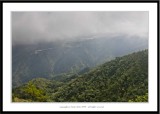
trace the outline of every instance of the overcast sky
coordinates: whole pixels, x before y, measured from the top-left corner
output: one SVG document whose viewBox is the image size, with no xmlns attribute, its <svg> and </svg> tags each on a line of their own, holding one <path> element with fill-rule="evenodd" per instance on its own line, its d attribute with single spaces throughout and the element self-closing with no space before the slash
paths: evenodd
<svg viewBox="0 0 160 114">
<path fill-rule="evenodd" d="M 46 41 L 51 42 L 51 41 L 62 40 L 66 39 L 67 40 L 82 38 L 86 38 L 94 36 L 99 36 L 103 35 L 107 36 L 118 35 L 127 35 L 128 37 L 133 36 L 137 36 L 143 38 L 148 38 L 148 16 L 148 12 L 141 12 L 143 11 L 135 12 L 83 12 L 79 12 L 75 11 L 77 12 L 12 12 L 12 40 L 14 44 L 16 44 L 23 43 L 21 44 L 30 43 L 34 43 Z"/>
</svg>

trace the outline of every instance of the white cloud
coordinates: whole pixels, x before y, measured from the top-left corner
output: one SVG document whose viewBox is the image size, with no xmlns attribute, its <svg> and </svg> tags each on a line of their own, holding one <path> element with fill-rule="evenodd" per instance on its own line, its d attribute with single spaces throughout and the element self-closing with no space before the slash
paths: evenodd
<svg viewBox="0 0 160 114">
<path fill-rule="evenodd" d="M 112 34 L 120 35 L 122 34 L 132 36 L 136 36 L 146 38 L 148 38 L 148 20 L 148 12 L 137 11 L 137 12 L 104 12 L 81 12 L 83 11 L 77 12 L 78 11 L 74 12 L 13 12 L 12 15 L 12 33 L 13 43 L 34 43 L 43 41 L 47 41 L 64 40 L 71 39 L 82 38 L 86 36 L 91 36 L 105 34 L 106 36 Z"/>
</svg>

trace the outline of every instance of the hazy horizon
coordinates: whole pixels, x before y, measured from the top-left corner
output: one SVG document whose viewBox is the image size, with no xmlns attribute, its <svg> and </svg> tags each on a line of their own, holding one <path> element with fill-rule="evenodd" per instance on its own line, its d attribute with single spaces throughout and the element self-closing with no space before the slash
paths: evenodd
<svg viewBox="0 0 160 114">
<path fill-rule="evenodd" d="M 107 11 L 107 12 L 103 11 L 99 12 L 93 11 L 65 11 L 67 12 L 61 11 L 56 11 L 52 12 L 12 12 L 12 44 L 32 44 L 42 42 L 54 42 L 60 40 L 60 41 L 67 40 L 87 39 L 98 38 L 104 36 L 106 37 L 104 38 L 109 38 L 113 36 L 123 36 L 121 35 L 127 36 L 124 38 L 132 38 L 136 37 L 148 39 L 148 21 L 149 23 L 148 17 L 149 15 L 147 11 L 127 11 L 119 12 L 113 11 L 111 12 Z"/>
</svg>

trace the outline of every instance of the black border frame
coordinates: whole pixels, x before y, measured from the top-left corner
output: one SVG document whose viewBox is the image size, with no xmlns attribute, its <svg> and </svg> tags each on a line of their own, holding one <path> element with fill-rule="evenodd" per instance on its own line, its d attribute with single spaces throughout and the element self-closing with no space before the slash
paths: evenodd
<svg viewBox="0 0 160 114">
<path fill-rule="evenodd" d="M 0 34 L 1 34 L 0 43 L 0 54 L 1 66 L 0 75 L 1 73 L 0 80 L 1 87 L 0 92 L 0 113 L 49 113 L 66 112 L 70 113 L 79 112 L 95 112 L 100 113 L 98 112 L 113 113 L 117 113 L 115 114 L 122 113 L 130 113 L 134 114 L 139 113 L 156 114 L 159 114 L 159 108 L 160 110 L 159 103 L 159 88 L 160 84 L 159 71 L 160 70 L 159 65 L 160 64 L 159 57 L 159 47 L 160 49 L 159 40 L 160 42 L 159 37 L 159 7 L 160 3 L 159 0 L 149 0 L 151 1 L 143 0 L 129 0 L 131 1 L 125 0 L 98 0 L 100 1 L 92 0 L 46 0 L 42 1 L 34 0 L 23 0 L 25 1 L 19 0 L 1 0 L 0 2 L 0 6 L 1 10 L 0 13 L 1 21 L 0 25 L 1 29 Z M 157 3 L 157 85 L 157 111 L 47 111 L 26 111 L 28 112 L 22 111 L 3 111 L 3 3 Z"/>
</svg>

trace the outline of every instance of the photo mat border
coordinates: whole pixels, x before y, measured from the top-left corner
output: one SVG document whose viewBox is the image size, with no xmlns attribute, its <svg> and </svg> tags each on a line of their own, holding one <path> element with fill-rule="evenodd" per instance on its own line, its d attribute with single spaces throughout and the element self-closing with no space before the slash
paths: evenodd
<svg viewBox="0 0 160 114">
<path fill-rule="evenodd" d="M 156 111 L 151 111 L 153 114 L 153 112 L 158 113 L 159 111 L 159 65 L 158 63 L 157 65 L 157 69 L 158 67 L 157 73 L 158 71 L 158 76 L 157 85 L 158 83 L 157 92 L 158 96 L 157 107 L 158 110 Z M 3 109 L 3 95 L 2 97 L 3 89 L 3 69 L 1 72 L 2 76 L 1 77 L 1 88 L 2 86 L 1 91 L 1 95 L 0 97 L 2 98 L 1 107 L 1 111 L 4 112 Z M 3 54 L 3 42 L 2 44 L 3 40 L 3 25 L 2 27 L 3 22 L 3 18 L 0 19 L 2 19 L 1 22 L 1 33 L 2 31 L 1 36 L 2 34 L 1 43 L 1 54 Z M 157 52 L 158 50 L 157 54 L 158 58 L 157 59 L 159 64 L 159 31 L 158 33 L 157 31 L 157 40 L 158 38 L 157 47 Z M 158 27 L 157 25 L 157 30 L 158 32 L 159 30 L 159 5 L 157 5 L 157 21 Z M 2 8 L 3 3 L 11 3 L 9 2 L 1 2 L 1 17 L 3 17 L 3 6 Z M 1 61 L 2 61 L 1 67 L 2 66 L 1 68 L 3 68 L 3 56 L 0 57 L 2 57 Z M 35 3 L 40 3 L 40 2 L 34 1 L 33 2 L 29 2 L 30 3 L 37 2 Z M 60 3 L 57 1 L 53 1 L 55 2 L 50 2 L 53 3 Z M 105 112 L 115 112 L 113 111 L 102 111 Z M 145 1 L 141 1 L 140 2 L 136 2 L 136 3 L 140 3 Z M 51 3 L 49 2 L 41 2 L 43 3 Z M 87 3 L 85 2 L 77 2 L 80 3 Z M 121 1 L 119 2 L 123 2 L 123 3 L 127 1 Z M 99 1 L 100 2 L 95 2 L 98 3 L 103 3 Z M 159 0 L 158 2 L 155 3 L 159 4 Z M 29 112 L 34 112 L 32 111 L 26 111 Z M 42 112 L 47 112 L 45 111 L 39 111 Z M 132 111 L 130 111 L 126 113 L 132 112 Z M 135 112 L 140 112 L 138 111 L 133 111 Z M 106 0 L 105 3 L 108 3 Z M 36 112 L 40 112 L 38 111 L 33 111 Z M 63 1 L 64 3 L 67 1 Z M 152 3 L 154 2 L 150 2 L 148 3 Z M 120 111 L 118 112 L 122 112 L 124 111 Z M 28 2 L 24 2 L 27 3 L 28 3 Z M 8 111 L 11 112 L 13 111 Z M 55 112 L 57 111 L 52 111 Z M 64 111 L 59 111 L 62 112 Z M 14 2 L 16 2 L 15 0 Z M 23 1 L 22 3 L 24 3 Z M 72 3 L 71 1 L 70 3 Z M 75 3 L 74 1 L 73 3 Z M 92 3 L 91 1 L 90 3 Z M 135 3 L 134 1 L 133 3 Z M 23 112 L 22 110 L 21 112 Z M 50 112 L 52 112 L 51 110 Z M 82 110 L 81 112 L 83 112 Z M 92 112 L 91 110 L 90 112 Z"/>
</svg>

